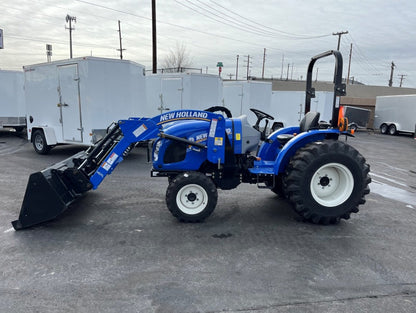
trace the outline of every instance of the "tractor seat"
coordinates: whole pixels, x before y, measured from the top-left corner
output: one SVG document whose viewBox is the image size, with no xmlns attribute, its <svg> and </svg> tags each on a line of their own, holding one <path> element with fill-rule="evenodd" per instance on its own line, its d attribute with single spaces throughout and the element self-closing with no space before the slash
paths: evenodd
<svg viewBox="0 0 416 313">
<path fill-rule="evenodd" d="M 308 131 L 314 129 L 319 129 L 319 123 L 320 113 L 318 112 L 308 112 L 302 119 L 300 123 L 300 133 Z M 282 146 L 284 145 L 296 135 L 293 134 L 281 134 L 277 136 L 278 141 L 280 142 Z"/>
</svg>

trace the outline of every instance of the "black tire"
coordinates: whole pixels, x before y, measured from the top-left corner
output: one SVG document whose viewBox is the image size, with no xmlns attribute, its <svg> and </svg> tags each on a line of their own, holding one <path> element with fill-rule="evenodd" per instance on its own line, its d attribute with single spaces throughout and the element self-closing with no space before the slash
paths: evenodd
<svg viewBox="0 0 416 313">
<path fill-rule="evenodd" d="M 283 199 L 286 198 L 285 192 L 284 190 L 282 176 L 280 175 L 274 177 L 274 185 L 273 187 L 273 182 L 266 182 L 266 186 L 268 186 L 272 192 L 276 194 L 279 198 Z"/>
<path fill-rule="evenodd" d="M 388 129 L 388 125 L 384 123 L 380 126 L 380 133 L 383 134 L 387 134 Z"/>
<path fill-rule="evenodd" d="M 166 193 L 166 203 L 169 210 L 177 219 L 183 222 L 201 222 L 209 216 L 214 210 L 217 203 L 218 196 L 217 189 L 211 178 L 200 172 L 186 172 L 176 176 L 169 184 Z"/>
<path fill-rule="evenodd" d="M 48 153 L 51 149 L 51 146 L 47 145 L 47 142 L 44 134 L 42 130 L 35 130 L 33 134 L 31 140 L 32 138 L 32 143 L 35 151 L 39 154 L 43 155 Z"/>
<path fill-rule="evenodd" d="M 397 133 L 397 129 L 395 125 L 393 124 L 391 125 L 390 125 L 388 129 L 388 133 L 391 135 L 396 135 Z"/>
<path fill-rule="evenodd" d="M 357 150 L 343 142 L 334 140 L 325 140 L 321 142 L 313 142 L 298 150 L 288 165 L 285 180 L 285 186 L 288 197 L 293 204 L 296 212 L 306 220 L 316 224 L 336 224 L 342 219 L 350 219 L 350 214 L 359 212 L 358 206 L 365 203 L 365 195 L 369 193 L 368 185 L 371 181 L 369 174 L 369 167 L 364 158 Z"/>
</svg>

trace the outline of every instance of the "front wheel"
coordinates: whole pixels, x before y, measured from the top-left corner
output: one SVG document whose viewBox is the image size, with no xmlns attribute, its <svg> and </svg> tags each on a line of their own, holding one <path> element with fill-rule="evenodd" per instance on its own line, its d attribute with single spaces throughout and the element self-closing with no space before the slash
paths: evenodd
<svg viewBox="0 0 416 313">
<path fill-rule="evenodd" d="M 388 129 L 388 125 L 383 123 L 380 127 L 380 130 L 381 134 L 387 134 Z"/>
<path fill-rule="evenodd" d="M 351 213 L 357 213 L 359 205 L 365 203 L 365 195 L 369 193 L 368 185 L 371 181 L 369 174 L 369 166 L 362 155 L 352 147 L 343 142 L 332 140 L 323 140 L 325 141 L 311 143 L 300 149 L 291 160 L 288 166 L 285 179 L 286 192 L 294 206 L 295 211 L 308 221 L 317 224 L 331 224 L 338 223 L 340 219 L 349 219 Z"/>
<path fill-rule="evenodd" d="M 167 206 L 173 216 L 183 222 L 201 222 L 211 214 L 215 208 L 218 196 L 216 187 L 211 179 L 202 173 L 198 172 L 187 172 L 178 175 L 170 182 L 166 194 L 166 200 Z"/>
</svg>

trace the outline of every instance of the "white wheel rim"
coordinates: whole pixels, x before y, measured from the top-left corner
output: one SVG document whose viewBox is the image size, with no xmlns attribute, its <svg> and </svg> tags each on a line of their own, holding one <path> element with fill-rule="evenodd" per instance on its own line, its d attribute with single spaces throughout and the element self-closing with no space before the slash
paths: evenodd
<svg viewBox="0 0 416 313">
<path fill-rule="evenodd" d="M 36 136 L 35 139 L 35 143 L 36 147 L 38 150 L 42 150 L 44 145 L 44 144 L 43 140 L 41 136 Z"/>
<path fill-rule="evenodd" d="M 310 186 L 311 193 L 315 201 L 319 203 L 320 205 L 328 207 L 334 207 L 342 204 L 349 198 L 353 191 L 354 185 L 354 179 L 350 170 L 344 165 L 337 163 L 330 163 L 322 166 L 316 171 L 312 178 Z"/>
<path fill-rule="evenodd" d="M 204 188 L 199 185 L 195 184 L 189 184 L 182 187 L 177 194 L 176 198 L 176 202 L 179 209 L 184 213 L 190 215 L 195 215 L 201 213 L 206 207 L 208 203 L 208 195 Z"/>
</svg>

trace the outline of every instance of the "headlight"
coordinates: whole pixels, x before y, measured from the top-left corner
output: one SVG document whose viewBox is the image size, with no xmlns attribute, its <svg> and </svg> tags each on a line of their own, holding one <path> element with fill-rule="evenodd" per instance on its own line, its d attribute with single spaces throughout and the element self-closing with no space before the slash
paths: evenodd
<svg viewBox="0 0 416 313">
<path fill-rule="evenodd" d="M 153 159 L 154 161 L 158 161 L 158 156 L 160 148 L 160 147 L 162 144 L 162 140 L 158 140 L 155 145 L 154 148 L 153 155 Z"/>
</svg>

